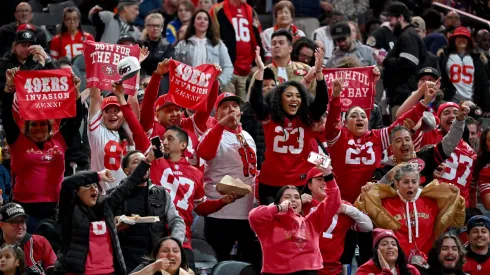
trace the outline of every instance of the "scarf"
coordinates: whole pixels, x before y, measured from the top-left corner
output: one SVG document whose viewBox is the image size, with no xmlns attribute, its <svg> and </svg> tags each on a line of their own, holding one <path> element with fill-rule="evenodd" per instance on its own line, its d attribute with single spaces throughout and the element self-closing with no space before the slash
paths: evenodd
<svg viewBox="0 0 490 275">
<path fill-rule="evenodd" d="M 299 31 L 297 27 L 293 24 L 291 24 L 287 30 L 290 32 L 293 37 L 293 41 L 294 41 L 302 36 L 299 36 Z M 274 25 L 274 32 L 280 29 L 282 29 L 277 25 L 278 24 Z"/>
</svg>

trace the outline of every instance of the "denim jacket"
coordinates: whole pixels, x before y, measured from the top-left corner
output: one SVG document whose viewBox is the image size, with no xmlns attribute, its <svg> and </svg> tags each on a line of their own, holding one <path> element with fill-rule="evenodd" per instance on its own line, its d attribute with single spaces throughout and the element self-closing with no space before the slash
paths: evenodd
<svg viewBox="0 0 490 275">
<path fill-rule="evenodd" d="M 222 67 L 222 72 L 219 77 L 219 82 L 221 87 L 223 87 L 230 81 L 233 74 L 234 68 L 228 53 L 228 50 L 224 43 L 220 40 L 216 46 L 212 46 L 209 39 L 206 44 L 207 58 L 207 64 L 218 64 Z M 194 67 L 198 66 L 203 64 L 193 64 L 193 58 L 192 56 L 195 50 L 196 44 L 190 39 L 180 41 L 175 47 L 174 59 L 181 62 Z"/>
</svg>

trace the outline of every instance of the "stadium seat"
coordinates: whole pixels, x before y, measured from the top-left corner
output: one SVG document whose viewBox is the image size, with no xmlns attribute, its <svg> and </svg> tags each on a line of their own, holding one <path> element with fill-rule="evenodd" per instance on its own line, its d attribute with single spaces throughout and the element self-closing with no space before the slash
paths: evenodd
<svg viewBox="0 0 490 275">
<path fill-rule="evenodd" d="M 95 38 L 96 36 L 96 28 L 92 25 L 82 25 L 82 30 L 90 34 Z"/>
<path fill-rule="evenodd" d="M 67 7 L 71 7 L 76 6 L 74 2 L 72 1 L 65 1 L 67 2 L 63 2 L 54 4 L 49 4 L 48 7 L 49 14 L 58 20 L 61 20 L 62 18 L 63 10 Z"/>
<path fill-rule="evenodd" d="M 42 12 L 44 7 L 42 5 L 38 0 L 30 0 L 29 3 L 31 6 L 32 12 Z"/>
<path fill-rule="evenodd" d="M 80 71 L 80 72 L 85 73 L 86 71 L 85 60 L 83 55 L 78 55 L 74 57 L 73 56 L 72 62 L 73 66 L 77 67 Z"/>
<path fill-rule="evenodd" d="M 197 270 L 202 269 L 208 269 L 212 268 L 218 263 L 216 255 L 213 249 L 205 240 L 199 239 L 194 239 L 194 237 L 191 241 L 193 250 L 195 265 Z"/>
<path fill-rule="evenodd" d="M 274 24 L 273 20 L 274 20 L 272 15 L 270 14 L 265 14 L 263 15 L 258 15 L 261 26 L 263 30 L 264 30 L 273 26 Z"/>
<path fill-rule="evenodd" d="M 212 272 L 213 275 L 228 275 L 232 274 L 237 275 L 259 275 L 259 274 L 254 268 L 251 264 L 243 262 L 235 261 L 223 261 L 214 266 Z"/>
<path fill-rule="evenodd" d="M 33 16 L 32 23 L 33 24 L 37 26 L 45 26 L 49 28 L 50 27 L 54 27 L 60 22 L 60 18 L 54 18 L 51 14 L 42 12 L 33 12 Z"/>
</svg>

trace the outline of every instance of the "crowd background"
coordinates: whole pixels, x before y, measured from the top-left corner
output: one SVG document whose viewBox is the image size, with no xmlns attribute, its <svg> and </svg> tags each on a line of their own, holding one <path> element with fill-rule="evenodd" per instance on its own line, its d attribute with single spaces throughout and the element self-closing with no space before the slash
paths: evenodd
<svg viewBox="0 0 490 275">
<path fill-rule="evenodd" d="M 3 0 L 0 12 L 0 77 L 1 109 L 0 188 L 1 192 L 0 225 L 1 231 L 0 268 L 4 274 L 259 274 L 353 274 L 489 274 L 490 266 L 490 127 L 490 1 L 368 0 L 85 0 L 67 1 L 35 0 L 29 1 Z M 33 70 L 71 68 L 77 87 L 77 116 L 59 121 L 24 121 L 19 118 L 13 83 L 17 70 Z M 141 46 L 138 94 L 126 96 L 121 85 L 115 84 L 111 92 L 88 87 L 82 42 L 89 41 Z M 220 71 L 216 84 L 220 91 L 210 91 L 207 112 L 185 109 L 165 99 L 169 88 L 168 63 L 170 58 L 194 67 L 213 63 Z M 352 68 L 372 66 L 376 84 L 375 104 L 369 111 L 355 106 L 345 113 L 340 112 L 342 79 L 336 79 L 328 89 L 322 74 L 322 68 Z M 216 192 L 216 184 L 226 175 L 239 179 L 254 191 L 244 197 Z M 322 168 L 305 161 L 311 151 L 332 156 L 332 167 Z M 159 216 L 162 220 L 154 224 L 135 224 L 124 215 Z M 150 147 L 149 137 L 159 136 L 163 148 Z M 154 159 L 153 151 L 162 149 L 165 159 Z M 420 170 L 406 163 L 421 160 Z"/>
</svg>

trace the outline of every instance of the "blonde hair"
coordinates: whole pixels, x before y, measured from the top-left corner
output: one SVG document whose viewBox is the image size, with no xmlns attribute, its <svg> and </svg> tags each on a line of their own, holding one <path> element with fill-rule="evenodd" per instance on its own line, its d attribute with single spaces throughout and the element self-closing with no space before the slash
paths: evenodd
<svg viewBox="0 0 490 275">
<path fill-rule="evenodd" d="M 158 19 L 162 21 L 162 26 L 164 23 L 164 19 L 162 15 L 158 13 L 151 13 L 147 15 L 145 19 L 145 24 L 147 24 L 149 20 L 156 19 Z"/>
</svg>

